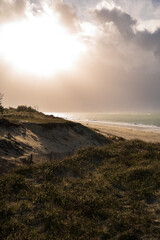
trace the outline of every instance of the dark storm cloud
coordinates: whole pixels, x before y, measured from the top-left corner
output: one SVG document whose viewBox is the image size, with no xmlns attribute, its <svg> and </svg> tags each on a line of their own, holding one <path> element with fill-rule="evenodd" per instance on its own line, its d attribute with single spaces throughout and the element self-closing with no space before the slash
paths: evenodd
<svg viewBox="0 0 160 240">
<path fill-rule="evenodd" d="M 152 33 L 147 30 L 142 31 L 138 31 L 136 27 L 137 25 L 137 20 L 133 18 L 130 14 L 117 7 L 110 9 L 104 6 L 104 7 L 95 9 L 94 12 L 97 22 L 97 28 L 101 30 L 93 39 L 94 44 L 90 48 L 88 55 L 92 56 L 92 58 L 87 60 L 85 59 L 82 67 L 84 75 L 81 79 L 81 84 L 85 85 L 86 79 L 90 86 L 91 86 L 86 94 L 88 94 L 91 104 L 99 109 L 105 109 L 110 111 L 114 110 L 119 111 L 123 110 L 124 111 L 150 109 L 154 110 L 159 109 L 160 97 L 159 93 L 160 89 L 160 80 L 159 82 L 160 72 L 159 66 L 160 46 L 159 42 L 160 36 L 160 29 L 159 29 Z"/>
<path fill-rule="evenodd" d="M 160 0 L 152 0 L 153 4 L 156 6 L 160 5 Z"/>
<path fill-rule="evenodd" d="M 99 10 L 95 9 L 96 18 L 102 23 L 104 23 L 113 22 L 114 24 L 117 28 L 120 34 L 124 37 L 125 37 L 124 41 L 128 41 L 129 37 L 130 38 L 130 42 L 135 44 L 136 45 L 141 47 L 148 51 L 152 51 L 156 55 L 154 56 L 160 57 L 160 28 L 156 30 L 156 31 L 152 33 L 147 30 L 141 31 L 135 30 L 136 28 L 137 21 L 134 19 L 127 13 L 116 7 L 112 9 L 103 8 Z"/>
<path fill-rule="evenodd" d="M 133 27 L 136 23 L 136 20 L 135 20 L 128 14 L 120 9 L 116 8 L 113 8 L 112 10 L 105 8 L 103 8 L 99 10 L 96 9 L 95 12 L 95 14 L 98 20 L 102 22 L 102 23 L 109 22 L 113 22 L 121 34 L 128 37 L 133 35 Z"/>
<path fill-rule="evenodd" d="M 145 50 L 154 51 L 152 52 L 156 55 L 155 56 L 159 58 L 160 61 L 160 29 L 158 29 L 153 33 L 151 33 L 148 31 L 137 32 L 135 36 L 136 36 L 135 38 L 135 42 L 143 48 L 147 49 Z"/>
</svg>

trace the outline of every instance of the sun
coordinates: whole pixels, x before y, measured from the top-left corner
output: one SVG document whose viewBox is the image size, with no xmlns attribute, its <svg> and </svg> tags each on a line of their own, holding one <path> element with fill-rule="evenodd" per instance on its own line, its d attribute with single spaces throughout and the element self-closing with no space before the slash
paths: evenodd
<svg viewBox="0 0 160 240">
<path fill-rule="evenodd" d="M 63 71 L 69 70 L 73 68 L 76 62 L 85 50 L 85 46 L 83 42 L 79 40 L 78 35 L 69 34 L 64 27 L 60 25 L 56 18 L 52 16 L 44 15 L 46 16 L 33 17 L 29 19 L 18 22 L 10 23 L 3 25 L 0 30 L 0 56 L 7 62 L 17 71 L 32 75 L 48 77 L 57 73 Z"/>
</svg>

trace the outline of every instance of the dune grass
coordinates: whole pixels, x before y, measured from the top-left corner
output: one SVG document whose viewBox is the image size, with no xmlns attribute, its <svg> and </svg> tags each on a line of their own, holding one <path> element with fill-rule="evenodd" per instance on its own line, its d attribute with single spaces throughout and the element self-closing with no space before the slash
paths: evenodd
<svg viewBox="0 0 160 240">
<path fill-rule="evenodd" d="M 16 107 L 18 108 L 13 108 L 5 109 L 3 114 L 0 115 L 0 119 L 3 118 L 4 118 L 12 122 L 21 123 L 27 123 L 25 122 L 41 124 L 56 123 L 63 124 L 68 122 L 70 122 L 62 118 L 55 117 L 52 115 L 46 115 L 43 113 L 36 110 L 31 107 L 21 106 Z"/>
<path fill-rule="evenodd" d="M 98 148 L 91 147 L 80 150 L 72 157 L 60 161 L 50 162 L 40 165 L 34 165 L 27 167 L 21 168 L 11 172 L 0 179 L 0 239 L 15 240 L 35 240 L 45 239 L 50 240 L 54 239 L 58 240 L 81 239 L 86 240 L 95 239 L 129 240 L 144 239 L 159 239 L 160 227 L 160 154 L 160 145 L 156 144 L 149 144 L 136 140 L 134 141 L 126 141 L 118 143 L 114 143 L 104 147 Z"/>
</svg>

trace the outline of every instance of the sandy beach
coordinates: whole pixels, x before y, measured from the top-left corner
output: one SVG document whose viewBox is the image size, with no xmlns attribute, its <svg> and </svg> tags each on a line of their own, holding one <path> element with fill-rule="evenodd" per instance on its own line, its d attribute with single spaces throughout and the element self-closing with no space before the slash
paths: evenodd
<svg viewBox="0 0 160 240">
<path fill-rule="evenodd" d="M 156 128 L 154 129 L 148 127 L 140 126 L 133 126 L 125 125 L 111 124 L 100 122 L 89 122 L 80 121 L 82 124 L 93 129 L 102 134 L 105 136 L 112 135 L 120 137 L 122 137 L 127 140 L 136 139 L 142 140 L 148 142 L 156 142 L 160 143 L 160 131 L 156 130 Z"/>
</svg>

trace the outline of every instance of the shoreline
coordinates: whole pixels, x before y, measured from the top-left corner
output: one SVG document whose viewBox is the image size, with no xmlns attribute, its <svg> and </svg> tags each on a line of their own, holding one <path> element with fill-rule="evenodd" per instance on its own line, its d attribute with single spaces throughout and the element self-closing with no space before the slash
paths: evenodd
<svg viewBox="0 0 160 240">
<path fill-rule="evenodd" d="M 135 126 L 135 125 L 112 123 L 105 122 L 89 121 L 76 121 L 88 127 L 93 129 L 101 134 L 102 134 L 107 137 L 109 135 L 118 136 L 116 137 L 121 137 L 128 140 L 134 139 L 138 139 L 147 142 L 160 143 L 160 128 L 152 126 L 139 125 Z"/>
<path fill-rule="evenodd" d="M 136 124 L 132 123 L 119 122 L 103 121 L 87 120 L 73 120 L 71 121 L 83 122 L 85 124 L 95 124 L 107 126 L 111 126 L 127 128 L 131 129 L 130 128 L 139 130 L 143 130 L 147 131 L 152 132 L 160 133 L 160 127 L 153 125 Z"/>
</svg>

